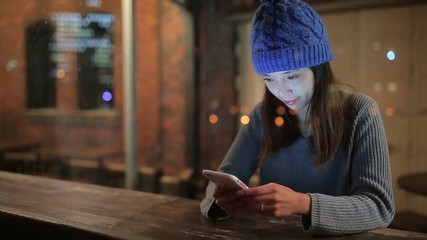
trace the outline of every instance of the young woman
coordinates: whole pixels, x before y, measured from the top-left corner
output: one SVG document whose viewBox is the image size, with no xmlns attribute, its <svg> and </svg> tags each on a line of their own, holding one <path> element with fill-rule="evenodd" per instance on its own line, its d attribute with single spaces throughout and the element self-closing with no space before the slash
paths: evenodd
<svg viewBox="0 0 427 240">
<path fill-rule="evenodd" d="M 263 101 L 255 107 L 250 116 L 250 123 L 242 127 L 218 170 L 233 174 L 246 183 L 258 168 L 261 180 L 260 186 L 236 191 L 228 191 L 221 185 L 216 186 L 210 181 L 200 206 L 203 215 L 209 219 L 222 220 L 244 208 L 251 208 L 257 210 L 259 214 L 280 218 L 297 214 L 302 216 L 302 224 L 305 231 L 317 235 L 339 235 L 356 233 L 388 226 L 394 215 L 394 208 L 388 148 L 382 120 L 376 102 L 364 94 L 348 92 L 337 88 L 329 62 L 333 59 L 326 31 L 319 15 L 305 2 L 298 0 L 264 0 L 253 17 L 251 37 L 252 57 L 255 70 L 264 77 L 266 89 Z"/>
</svg>

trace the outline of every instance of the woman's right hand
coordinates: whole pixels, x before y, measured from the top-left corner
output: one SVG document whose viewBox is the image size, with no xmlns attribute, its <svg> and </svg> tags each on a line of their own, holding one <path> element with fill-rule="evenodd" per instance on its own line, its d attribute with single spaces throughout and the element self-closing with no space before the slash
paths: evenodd
<svg viewBox="0 0 427 240">
<path fill-rule="evenodd" d="M 248 204 L 247 199 L 246 201 L 245 197 L 237 196 L 237 190 L 226 190 L 222 184 L 218 184 L 216 187 L 213 195 L 216 200 L 216 204 L 224 211 L 229 215 L 234 215 Z"/>
</svg>

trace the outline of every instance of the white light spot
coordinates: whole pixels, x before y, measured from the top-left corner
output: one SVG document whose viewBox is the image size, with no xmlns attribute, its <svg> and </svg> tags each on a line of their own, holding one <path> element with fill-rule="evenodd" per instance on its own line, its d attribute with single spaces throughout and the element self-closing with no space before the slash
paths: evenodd
<svg viewBox="0 0 427 240">
<path fill-rule="evenodd" d="M 396 56 L 394 52 L 395 51 L 389 51 L 388 50 L 387 55 L 388 60 L 392 61 L 395 60 Z"/>
</svg>

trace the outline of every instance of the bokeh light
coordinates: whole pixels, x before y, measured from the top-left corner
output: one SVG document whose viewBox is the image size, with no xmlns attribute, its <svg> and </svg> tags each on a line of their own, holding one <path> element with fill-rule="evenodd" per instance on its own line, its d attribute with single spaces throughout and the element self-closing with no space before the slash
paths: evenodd
<svg viewBox="0 0 427 240">
<path fill-rule="evenodd" d="M 279 127 L 283 126 L 284 124 L 284 118 L 280 116 L 277 116 L 275 119 L 275 125 Z"/>
<path fill-rule="evenodd" d="M 62 69 L 58 69 L 56 73 L 56 77 L 59 79 L 63 79 L 65 76 L 65 71 Z"/>
<path fill-rule="evenodd" d="M 112 93 L 108 92 L 110 91 L 105 91 L 102 95 L 102 99 L 106 102 L 108 102 L 112 100 Z"/>
<path fill-rule="evenodd" d="M 240 113 L 245 115 L 249 113 L 250 111 L 249 107 L 247 106 L 242 106 L 240 110 Z"/>
<path fill-rule="evenodd" d="M 390 107 L 389 107 L 385 109 L 385 112 L 386 116 L 391 117 L 394 115 L 394 108 Z"/>
<path fill-rule="evenodd" d="M 238 113 L 239 112 L 239 108 L 236 106 L 231 106 L 229 109 L 230 114 L 234 115 Z"/>
<path fill-rule="evenodd" d="M 398 84 L 395 82 L 390 82 L 387 84 L 387 88 L 389 92 L 396 92 L 398 89 Z"/>
<path fill-rule="evenodd" d="M 242 115 L 240 119 L 240 122 L 244 125 L 248 124 L 250 121 L 250 119 L 248 115 Z"/>
<path fill-rule="evenodd" d="M 209 117 L 209 122 L 212 124 L 216 124 L 217 123 L 219 119 L 217 115 L 215 114 L 211 114 Z"/>
<path fill-rule="evenodd" d="M 382 84 L 379 82 L 377 82 L 373 84 L 373 90 L 376 92 L 381 92 L 382 90 Z"/>
<path fill-rule="evenodd" d="M 297 110 L 291 109 L 289 109 L 289 113 L 292 115 L 297 115 Z"/>
<path fill-rule="evenodd" d="M 284 115 L 286 111 L 286 108 L 282 106 L 278 106 L 280 107 L 277 107 L 276 112 L 278 115 Z"/>
<path fill-rule="evenodd" d="M 395 60 L 396 56 L 395 52 L 390 50 L 390 51 L 387 52 L 387 56 L 388 60 L 393 61 Z"/>
<path fill-rule="evenodd" d="M 373 50 L 378 51 L 382 50 L 381 49 L 381 44 L 378 42 L 374 42 L 372 45 Z"/>
</svg>

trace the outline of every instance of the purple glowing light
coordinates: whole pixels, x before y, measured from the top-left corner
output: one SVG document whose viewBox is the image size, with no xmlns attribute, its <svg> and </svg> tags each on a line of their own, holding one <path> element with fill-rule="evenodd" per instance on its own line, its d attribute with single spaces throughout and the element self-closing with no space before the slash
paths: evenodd
<svg viewBox="0 0 427 240">
<path fill-rule="evenodd" d="M 112 95 L 109 91 L 105 91 L 102 95 L 102 99 L 106 102 L 108 102 L 112 100 Z"/>
</svg>

